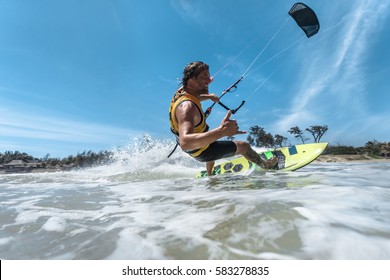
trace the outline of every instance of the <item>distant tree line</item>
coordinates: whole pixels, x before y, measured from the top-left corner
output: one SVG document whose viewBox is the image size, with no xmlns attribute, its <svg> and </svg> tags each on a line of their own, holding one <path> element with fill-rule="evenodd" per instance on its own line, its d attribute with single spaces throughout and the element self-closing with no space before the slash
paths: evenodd
<svg viewBox="0 0 390 280">
<path fill-rule="evenodd" d="M 28 153 L 22 153 L 18 151 L 13 152 L 11 151 L 7 151 L 4 153 L 0 153 L 0 164 L 4 164 L 8 163 L 13 160 L 26 160 L 24 161 L 38 160 L 32 156 L 27 154 Z"/>
<path fill-rule="evenodd" d="M 328 126 L 326 125 L 320 126 L 322 125 L 315 125 L 308 128 L 306 128 L 305 131 L 309 131 L 312 136 L 315 143 L 319 143 L 324 134 L 328 131 Z M 301 140 L 303 144 L 307 141 L 311 139 L 306 137 L 305 138 L 304 132 L 297 126 L 293 127 L 289 129 L 288 133 L 292 134 L 296 138 Z"/>
<path fill-rule="evenodd" d="M 376 140 L 372 140 L 367 142 L 364 147 L 357 147 L 338 145 L 329 145 L 324 153 L 336 155 L 341 154 L 365 154 L 371 156 L 390 157 L 390 143 L 383 143 Z M 257 126 L 251 126 L 247 140 L 252 146 L 261 147 L 282 147 L 291 145 L 288 141 L 287 137 L 277 134 L 273 135 L 270 133 L 266 132 L 264 128 Z M 310 133 L 314 142 L 319 143 L 328 130 L 328 125 L 314 125 L 303 130 L 296 126 L 290 128 L 287 132 L 292 135 L 298 140 L 304 144 L 312 138 L 305 136 L 306 132 Z"/>
<path fill-rule="evenodd" d="M 251 126 L 247 140 L 251 145 L 258 147 L 280 147 L 289 145 L 287 137 L 278 134 L 274 135 L 266 132 L 264 128 L 257 126 Z M 312 135 L 314 142 L 318 143 L 326 132 L 328 131 L 328 125 L 319 126 L 321 125 L 316 125 L 305 129 L 304 131 L 297 126 L 293 127 L 288 130 L 288 133 L 292 134 L 296 138 L 300 140 L 303 144 L 311 138 L 306 137 L 304 133 L 307 131 Z"/>
<path fill-rule="evenodd" d="M 358 155 L 364 154 L 373 157 L 385 157 L 390 158 L 390 142 L 386 143 L 387 142 L 380 142 L 374 139 L 374 140 L 369 141 L 362 147 L 358 147 L 339 145 L 334 145 L 328 146 L 324 153 L 334 155 L 353 155 L 360 154 Z"/>
<path fill-rule="evenodd" d="M 61 168 L 66 169 L 81 168 L 90 167 L 107 163 L 112 162 L 113 152 L 107 151 L 94 152 L 90 150 L 79 153 L 76 156 L 70 155 L 67 157 L 61 159 L 51 157 L 49 153 L 44 157 L 39 159 L 27 154 L 28 153 L 22 153 L 18 151 L 7 151 L 4 153 L 0 153 L 0 164 L 6 164 L 14 160 L 22 160 L 27 162 L 36 161 L 40 163 L 43 168 Z"/>
<path fill-rule="evenodd" d="M 69 169 L 90 167 L 105 164 L 112 162 L 114 153 L 110 151 L 106 151 L 94 152 L 90 150 L 79 153 L 75 156 L 71 155 L 61 159 L 52 157 L 48 154 L 42 158 L 36 158 L 23 152 L 15 151 L 7 151 L 0 154 L 0 165 L 4 165 L 14 160 L 23 160 L 27 162 L 35 161 L 40 163 L 43 168 L 54 169 Z M 336 155 L 339 154 L 366 154 L 372 156 L 390 157 L 390 143 L 383 143 L 376 140 L 372 140 L 366 143 L 364 147 L 357 147 L 338 145 L 329 146 L 324 153 Z M 257 126 L 251 126 L 247 140 L 252 145 L 258 147 L 279 147 L 292 145 L 288 141 L 287 137 L 278 134 L 274 135 L 270 133 L 266 132 L 264 128 Z M 323 136 L 328 130 L 328 126 L 314 125 L 302 131 L 298 126 L 292 127 L 287 131 L 297 139 L 300 140 L 303 144 L 310 140 L 304 133 L 309 132 L 313 138 L 314 142 L 319 142 Z M 144 138 L 143 140 L 146 144 L 148 150 L 150 139 Z M 235 137 L 227 137 L 232 140 Z"/>
</svg>

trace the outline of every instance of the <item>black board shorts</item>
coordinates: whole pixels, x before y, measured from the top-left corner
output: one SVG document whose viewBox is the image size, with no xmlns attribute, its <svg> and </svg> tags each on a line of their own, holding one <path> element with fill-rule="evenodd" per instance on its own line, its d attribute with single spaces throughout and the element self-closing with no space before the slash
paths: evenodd
<svg viewBox="0 0 390 280">
<path fill-rule="evenodd" d="M 236 144 L 232 141 L 216 141 L 209 145 L 209 147 L 205 150 L 198 156 L 193 158 L 201 162 L 206 162 L 213 161 L 224 158 L 229 157 L 231 157 L 235 155 L 237 149 Z"/>
</svg>

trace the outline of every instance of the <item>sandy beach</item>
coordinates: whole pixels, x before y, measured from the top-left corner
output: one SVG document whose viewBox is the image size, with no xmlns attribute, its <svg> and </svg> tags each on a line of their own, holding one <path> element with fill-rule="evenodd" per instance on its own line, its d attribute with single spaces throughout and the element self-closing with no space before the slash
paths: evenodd
<svg viewBox="0 0 390 280">
<path fill-rule="evenodd" d="M 321 156 L 317 158 L 314 162 L 327 162 L 331 163 L 332 162 L 351 162 L 355 161 L 360 162 L 365 161 L 370 162 L 385 161 L 389 161 L 390 159 L 389 158 L 371 157 L 367 155 L 321 155 Z"/>
</svg>

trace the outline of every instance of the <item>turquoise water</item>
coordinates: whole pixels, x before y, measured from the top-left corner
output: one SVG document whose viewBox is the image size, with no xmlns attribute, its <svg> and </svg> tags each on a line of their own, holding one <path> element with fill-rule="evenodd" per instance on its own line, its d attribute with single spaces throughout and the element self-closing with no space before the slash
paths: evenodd
<svg viewBox="0 0 390 280">
<path fill-rule="evenodd" d="M 390 259 L 390 162 L 358 163 L 314 163 L 295 172 L 255 174 L 250 176 L 233 176 L 198 179 L 192 178 L 202 166 L 180 152 L 176 152 L 172 159 L 165 160 L 171 146 L 160 144 L 144 150 L 118 150 L 115 164 L 80 171 L 49 173 L 0 175 L 0 259 L 273 259 Z"/>
</svg>

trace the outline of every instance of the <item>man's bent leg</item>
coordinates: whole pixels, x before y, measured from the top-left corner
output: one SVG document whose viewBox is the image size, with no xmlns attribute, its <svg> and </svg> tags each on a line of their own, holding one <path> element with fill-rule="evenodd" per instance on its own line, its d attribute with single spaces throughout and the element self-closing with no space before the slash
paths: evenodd
<svg viewBox="0 0 390 280">
<path fill-rule="evenodd" d="M 240 154 L 242 155 L 248 160 L 256 164 L 262 168 L 265 169 L 273 169 L 276 165 L 278 163 L 278 159 L 279 158 L 275 157 L 269 160 L 262 160 L 256 151 L 253 150 L 249 144 L 249 143 L 242 141 L 233 141 L 236 143 L 237 149 L 236 154 Z"/>
</svg>

